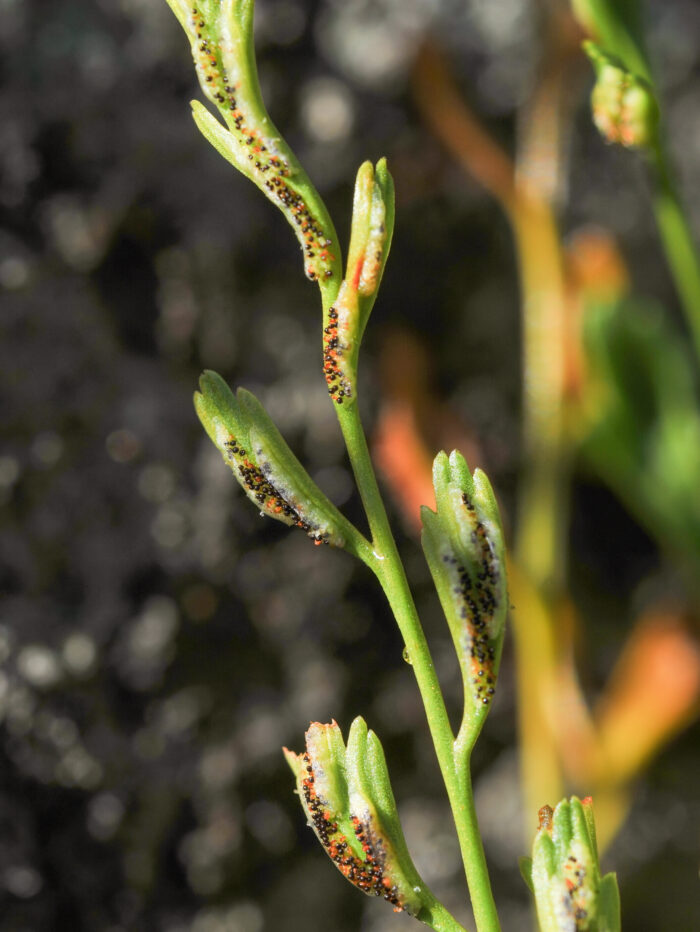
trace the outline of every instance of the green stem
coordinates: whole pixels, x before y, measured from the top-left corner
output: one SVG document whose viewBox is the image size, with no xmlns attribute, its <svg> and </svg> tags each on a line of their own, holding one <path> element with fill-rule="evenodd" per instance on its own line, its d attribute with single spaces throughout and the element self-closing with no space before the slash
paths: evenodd
<svg viewBox="0 0 700 932">
<path fill-rule="evenodd" d="M 662 142 L 658 141 L 652 161 L 655 171 L 656 191 L 654 199 L 655 215 L 665 253 L 693 339 L 697 356 L 700 360 L 700 266 L 693 238 L 677 192 L 669 163 Z"/>
<path fill-rule="evenodd" d="M 460 836 L 460 846 L 466 871 L 477 929 L 501 929 L 492 895 L 483 846 L 475 807 L 471 776 L 470 754 L 463 756 L 460 767 L 456 768 L 456 780 L 458 789 L 459 821 L 455 812 L 455 821 L 461 827 Z M 478 904 L 475 896 L 476 890 L 481 898 Z"/>
<path fill-rule="evenodd" d="M 454 819 L 478 932 L 496 932 L 500 929 L 476 817 L 470 778 L 468 772 L 459 775 L 456 768 L 453 744 L 454 738 L 437 675 L 389 524 L 372 465 L 356 402 L 337 411 L 357 484 L 368 518 L 374 547 L 375 571 L 399 626 L 418 685 Z"/>
</svg>

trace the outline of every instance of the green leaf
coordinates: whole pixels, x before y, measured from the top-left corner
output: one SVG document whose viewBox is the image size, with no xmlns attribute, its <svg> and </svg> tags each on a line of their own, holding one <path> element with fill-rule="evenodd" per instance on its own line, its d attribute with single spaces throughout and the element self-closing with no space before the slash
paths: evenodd
<svg viewBox="0 0 700 932">
<path fill-rule="evenodd" d="M 380 160 L 375 171 L 370 162 L 365 162 L 358 171 L 355 187 L 351 233 L 346 274 L 333 303 L 324 311 L 323 326 L 323 369 L 330 396 L 337 405 L 354 404 L 357 394 L 357 366 L 360 343 L 375 300 L 386 262 L 393 232 L 394 216 L 394 196 L 393 183 L 386 165 L 386 160 Z"/>
<path fill-rule="evenodd" d="M 485 474 L 478 469 L 472 476 L 463 457 L 456 450 L 448 457 L 443 451 L 434 458 L 433 474 L 437 512 L 424 507 L 421 512 L 423 525 L 422 544 L 451 633 L 461 668 L 465 693 L 465 727 L 472 743 L 478 734 L 494 693 L 503 640 L 508 602 L 506 575 L 505 547 L 498 509 L 493 491 Z"/>
<path fill-rule="evenodd" d="M 347 266 L 349 278 L 355 277 L 359 280 L 362 265 L 364 261 L 366 246 L 369 230 L 373 191 L 375 185 L 374 176 L 374 167 L 370 161 L 365 161 L 358 170 L 355 183 L 351 224 L 350 242 L 348 247 Z"/>
<path fill-rule="evenodd" d="M 197 127 L 218 152 L 254 183 L 282 212 L 292 227 L 304 253 L 304 266 L 307 277 L 318 282 L 327 304 L 336 295 L 341 277 L 341 258 L 336 232 L 324 204 L 294 155 L 269 117 L 263 101 L 258 80 L 253 39 L 253 1 L 246 0 L 167 0 L 189 39 L 196 71 L 204 94 L 217 109 L 222 119 L 223 125 L 200 105 L 193 104 L 193 114 Z"/>
<path fill-rule="evenodd" d="M 534 893 L 534 888 L 532 874 L 533 861 L 531 857 L 527 856 L 520 856 L 518 862 L 520 873 L 524 881 L 530 890 L 530 891 Z"/>
<path fill-rule="evenodd" d="M 573 11 L 588 32 L 613 55 L 620 59 L 625 69 L 639 75 L 650 82 L 651 76 L 645 44 L 640 0 L 572 0 Z"/>
<path fill-rule="evenodd" d="M 589 427 L 580 444 L 590 466 L 611 486 L 637 520 L 679 561 L 700 559 L 700 486 L 696 480 L 700 472 L 700 416 L 692 368 L 686 347 L 671 328 L 660 308 L 638 301 L 628 301 L 588 308 L 585 319 L 584 340 L 590 373 L 588 403 Z"/>
<path fill-rule="evenodd" d="M 316 791 L 332 810 L 339 813 L 349 810 L 349 798 L 344 745 L 340 729 L 335 722 L 328 726 L 312 722 L 306 735 L 307 753 L 314 769 Z"/>
<path fill-rule="evenodd" d="M 194 399 L 196 411 L 210 438 L 221 452 L 227 462 L 231 466 L 231 441 L 235 439 L 243 450 L 243 456 L 250 445 L 250 441 L 247 422 L 238 402 L 225 382 L 217 373 L 207 369 L 200 377 L 200 392 L 195 392 Z"/>
<path fill-rule="evenodd" d="M 254 180 L 247 160 L 242 155 L 234 137 L 228 129 L 218 120 L 198 101 L 193 100 L 191 104 L 193 118 L 198 128 L 207 141 L 228 161 L 248 178 Z"/>
<path fill-rule="evenodd" d="M 581 805 L 586 824 L 587 830 L 595 856 L 598 858 L 597 836 L 595 823 L 592 798 L 589 796 L 581 800 Z"/>
<path fill-rule="evenodd" d="M 614 875 L 608 875 L 601 881 L 591 799 L 587 798 L 583 803 L 576 797 L 559 802 L 553 813 L 550 807 L 540 809 L 540 825 L 534 841 L 530 875 L 537 909 L 540 932 L 619 932 L 619 899 Z"/>
<path fill-rule="evenodd" d="M 343 875 L 366 894 L 380 896 L 389 901 L 396 911 L 404 911 L 413 916 L 432 909 L 437 902 L 418 874 L 409 856 L 392 793 L 382 749 L 378 739 L 367 727 L 363 719 L 357 717 L 351 727 L 346 748 L 339 728 L 335 722 L 328 725 L 313 723 L 306 735 L 306 751 L 300 755 L 284 749 L 286 758 L 295 775 L 300 798 L 310 824 L 327 852 Z"/>
<path fill-rule="evenodd" d="M 311 529 L 323 540 L 338 546 L 344 546 L 346 536 L 352 536 L 352 529 L 348 522 L 322 492 L 293 453 L 258 399 L 242 387 L 237 393 L 239 403 L 246 416 L 249 427 L 250 445 L 256 464 L 265 477 L 274 487 L 282 498 L 291 505 L 302 520 L 306 528 Z"/>
<path fill-rule="evenodd" d="M 295 456 L 259 401 L 249 392 L 239 388 L 238 397 L 234 397 L 224 380 L 214 372 L 206 371 L 200 379 L 200 392 L 195 394 L 195 408 L 205 428 L 247 495 L 263 513 L 288 525 L 302 527 L 315 542 L 346 548 L 365 561 L 371 557 L 371 546 L 328 499 L 313 481 Z"/>
<path fill-rule="evenodd" d="M 599 909 L 598 932 L 620 932 L 621 926 L 621 910 L 619 889 L 616 874 L 611 872 L 607 874 L 602 878 L 599 890 Z"/>
</svg>

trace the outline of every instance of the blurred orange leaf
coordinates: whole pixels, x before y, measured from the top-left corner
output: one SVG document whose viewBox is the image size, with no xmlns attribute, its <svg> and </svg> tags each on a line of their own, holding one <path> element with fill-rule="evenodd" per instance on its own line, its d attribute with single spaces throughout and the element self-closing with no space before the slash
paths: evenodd
<svg viewBox="0 0 700 932">
<path fill-rule="evenodd" d="M 631 779 L 659 747 L 684 727 L 697 713 L 700 707 L 700 646 L 691 636 L 678 612 L 668 609 L 650 612 L 639 620 L 623 651 L 596 712 L 599 735 L 604 753 L 602 778 L 607 782 L 621 782 Z"/>
</svg>

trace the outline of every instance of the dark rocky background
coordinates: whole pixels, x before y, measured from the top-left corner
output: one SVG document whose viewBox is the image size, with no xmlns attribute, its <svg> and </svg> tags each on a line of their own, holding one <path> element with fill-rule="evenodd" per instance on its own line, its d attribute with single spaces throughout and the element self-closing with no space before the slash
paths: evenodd
<svg viewBox="0 0 700 932">
<path fill-rule="evenodd" d="M 344 728 L 361 713 L 384 740 L 409 840 L 428 881 L 468 921 L 456 848 L 413 681 L 382 598 L 362 567 L 256 516 L 195 419 L 190 396 L 205 366 L 260 394 L 288 439 L 329 494 L 360 520 L 336 425 L 320 377 L 319 303 L 284 219 L 198 135 L 188 113 L 188 99 L 199 96 L 184 36 L 163 0 L 0 0 L 0 382 L 2 386 L 0 696 L 0 928 L 13 932 L 236 932 L 400 929 L 411 923 L 356 892 L 331 868 L 306 827 L 279 747 L 299 748 L 308 720 L 336 718 Z M 506 506 L 511 506 L 518 468 L 519 364 L 517 282 L 509 230 L 497 206 L 455 168 L 420 123 L 408 92 L 405 72 L 418 36 L 430 28 L 442 38 L 467 96 L 507 148 L 514 135 L 514 112 L 527 93 L 539 47 L 534 11 L 529 3 L 259 0 L 260 73 L 269 108 L 326 198 L 342 237 L 346 235 L 355 166 L 387 154 L 398 182 L 397 231 L 386 281 L 369 330 L 364 364 L 366 421 L 371 424 L 380 382 L 375 363 L 390 325 L 409 327 L 432 353 L 436 393 L 475 428 Z M 697 891 L 698 747 L 687 733 L 656 761 L 640 784 L 630 823 L 610 856 L 621 877 L 625 927 L 636 931 L 700 928 Z M 651 219 L 645 177 L 636 159 L 602 146 L 590 124 L 583 87 L 574 131 L 564 231 L 587 221 L 607 225 L 619 235 L 639 288 L 676 307 Z M 511 659 L 507 653 L 499 696 L 475 758 L 477 793 L 505 931 L 528 928 L 527 897 L 515 863 L 524 849 L 519 833 Z M 597 684 L 624 636 L 629 598 L 659 562 L 653 546 L 604 489 L 580 486 L 574 504 L 575 552 L 593 568 L 586 578 L 620 609 L 606 629 L 601 657 L 591 650 L 589 682 Z M 665 75 L 675 153 L 696 223 L 700 218 L 700 17 L 694 0 L 656 1 L 651 10 L 656 53 Z M 434 649 L 455 705 L 459 694 L 446 637 L 415 541 L 401 538 Z M 595 553 L 596 514 L 614 517 L 617 540 L 604 559 Z"/>
</svg>

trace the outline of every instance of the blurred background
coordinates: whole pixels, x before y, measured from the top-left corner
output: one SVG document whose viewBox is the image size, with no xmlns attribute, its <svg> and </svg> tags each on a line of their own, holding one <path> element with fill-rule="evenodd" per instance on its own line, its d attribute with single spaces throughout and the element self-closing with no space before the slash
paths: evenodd
<svg viewBox="0 0 700 932">
<path fill-rule="evenodd" d="M 188 101 L 200 96 L 185 37 L 164 0 L 0 0 L 0 382 L 2 389 L 0 572 L 0 929 L 11 931 L 243 932 L 400 929 L 412 921 L 357 893 L 330 865 L 304 821 L 280 747 L 300 749 L 309 720 L 349 722 L 360 713 L 383 739 L 409 845 L 426 880 L 465 923 L 471 922 L 456 843 L 414 680 L 381 593 L 362 565 L 256 515 L 196 420 L 190 397 L 205 366 L 257 393 L 317 482 L 358 524 L 363 520 L 320 369 L 320 313 L 316 289 L 303 277 L 299 251 L 283 217 L 198 136 Z M 592 70 L 578 49 L 582 34 L 564 5 L 535 0 L 257 0 L 259 73 L 269 110 L 326 200 L 343 242 L 347 238 L 354 174 L 361 161 L 387 155 L 397 187 L 396 235 L 385 279 L 364 344 L 362 406 L 426 630 L 455 716 L 462 696 L 450 641 L 417 540 L 417 503 L 428 500 L 426 465 L 439 446 L 458 447 L 493 478 L 516 547 L 513 598 L 518 637 L 509 636 L 496 701 L 473 758 L 478 808 L 504 932 L 529 928 L 528 894 L 516 864 L 529 847 L 548 790 L 600 794 L 609 847 L 603 864 L 620 875 L 624 927 L 640 931 L 700 928 L 697 623 L 700 535 L 697 363 L 654 222 L 652 182 L 640 155 L 603 143 L 590 118 Z M 522 295 L 532 280 L 557 268 L 560 307 L 559 434 L 556 447 L 554 565 L 537 572 L 538 547 L 524 535 L 532 476 L 532 420 L 523 391 Z M 695 0 L 648 3 L 650 47 L 662 95 L 670 150 L 692 226 L 700 228 L 700 10 Z M 519 775 L 518 715 L 531 776 L 524 793 Z M 546 387 L 549 350 L 525 362 Z M 549 683 L 545 705 L 525 695 L 539 681 Z M 518 212 L 521 184 L 536 217 Z"/>
</svg>

